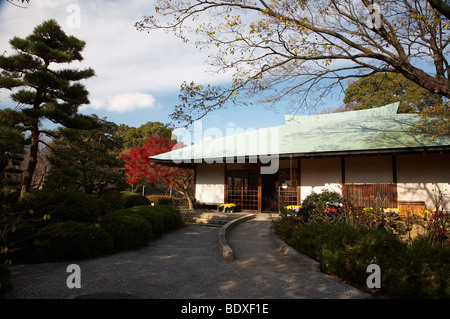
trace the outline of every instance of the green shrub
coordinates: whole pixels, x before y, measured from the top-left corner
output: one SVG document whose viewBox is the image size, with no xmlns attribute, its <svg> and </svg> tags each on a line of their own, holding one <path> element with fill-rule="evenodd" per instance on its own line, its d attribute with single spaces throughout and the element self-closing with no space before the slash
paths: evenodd
<svg viewBox="0 0 450 319">
<path fill-rule="evenodd" d="M 112 212 L 100 218 L 100 223 L 101 227 L 112 236 L 114 244 L 114 249 L 118 250 L 133 249 L 147 245 L 152 237 L 152 225 L 143 217 L 126 210 L 122 210 L 120 211 Z"/>
<path fill-rule="evenodd" d="M 102 216 L 107 214 L 107 213 L 119 210 L 123 208 L 125 203 L 125 197 L 119 192 L 114 192 L 110 191 L 112 192 L 106 192 L 100 195 L 98 199 L 98 203 L 100 210 Z"/>
<path fill-rule="evenodd" d="M 100 215 L 100 209 L 96 199 L 93 195 L 87 195 L 82 192 L 54 190 L 34 190 L 23 195 L 20 199 L 17 208 L 20 211 L 29 211 L 30 209 L 33 211 L 32 218 L 41 218 L 48 214 L 50 217 L 49 222 L 69 221 L 69 220 L 81 222 L 95 222 Z"/>
<path fill-rule="evenodd" d="M 369 207 L 367 208 L 354 210 L 353 215 L 353 221 L 354 225 L 359 225 L 364 226 L 370 228 L 375 228 L 381 231 L 386 231 L 399 234 L 403 234 L 406 233 L 406 227 L 405 223 L 402 219 L 400 214 L 391 209 L 384 209 L 380 207 Z"/>
<path fill-rule="evenodd" d="M 7 247 L 7 252 L 0 255 L 0 263 L 10 260 L 15 263 L 29 262 L 34 261 L 35 257 L 33 243 L 37 233 L 36 228 L 30 221 L 11 216 L 0 221 L 0 229 L 7 232 L 5 233 L 3 238 L 0 238 L 0 246 Z"/>
<path fill-rule="evenodd" d="M 395 266 L 386 270 L 383 277 L 385 284 L 387 293 L 394 298 L 435 298 L 446 299 L 450 298 L 450 269 L 448 266 L 450 263 L 450 247 L 438 246 L 431 245 L 424 237 L 417 237 L 405 254 L 397 256 Z"/>
<path fill-rule="evenodd" d="M 164 221 L 164 228 L 165 232 L 167 232 L 175 230 L 180 228 L 184 226 L 184 224 L 182 216 L 178 208 L 172 205 L 154 205 L 156 206 L 152 206 L 155 211 L 158 211 L 163 213 Z"/>
<path fill-rule="evenodd" d="M 296 216 L 286 215 L 282 216 L 279 220 L 273 221 L 271 226 L 274 230 L 277 235 L 284 241 L 287 242 L 291 237 L 293 232 L 299 229 L 298 217 Z"/>
<path fill-rule="evenodd" d="M 158 238 L 165 232 L 164 223 L 164 213 L 154 208 L 154 206 L 147 205 L 145 206 L 137 206 L 116 212 L 116 214 L 135 214 L 140 216 L 146 219 L 150 223 L 152 230 L 152 238 Z"/>
<path fill-rule="evenodd" d="M 121 214 L 133 214 L 138 215 L 146 219 L 150 224 L 152 228 L 152 238 L 156 238 L 160 237 L 163 233 L 172 231 L 180 228 L 184 226 L 184 223 L 179 209 L 173 206 L 169 205 L 156 205 L 154 206 L 148 205 L 144 206 L 137 206 L 119 211 L 114 213 Z"/>
<path fill-rule="evenodd" d="M 426 240 L 416 240 L 410 248 L 392 233 L 362 226 L 355 227 L 346 223 L 329 224 L 325 223 L 313 223 L 301 227 L 292 234 L 288 244 L 300 252 L 320 262 L 324 273 L 333 274 L 350 283 L 362 288 L 366 287 L 367 274 L 366 269 L 371 264 L 380 265 L 382 290 L 390 297 L 397 298 L 450 298 L 450 270 L 448 266 L 450 262 L 450 248 L 440 246 L 430 246 Z"/>
<path fill-rule="evenodd" d="M 61 261 L 81 259 L 95 257 L 112 252 L 113 239 L 108 233 L 98 226 L 93 224 L 73 221 L 65 221 L 48 225 L 41 229 L 35 244 L 37 250 L 40 257 L 41 261 Z"/>
<path fill-rule="evenodd" d="M 146 205 L 150 205 L 150 202 L 145 196 L 141 195 L 128 195 L 130 196 L 126 196 L 124 200 L 124 208 L 130 208 L 136 206 Z"/>
<path fill-rule="evenodd" d="M 303 223 L 316 222 L 335 222 L 342 221 L 345 217 L 343 208 L 343 198 L 339 193 L 327 190 L 325 190 L 321 193 L 316 193 L 314 192 L 309 195 L 303 200 L 302 205 L 299 211 L 298 215 L 303 222 Z"/>
</svg>

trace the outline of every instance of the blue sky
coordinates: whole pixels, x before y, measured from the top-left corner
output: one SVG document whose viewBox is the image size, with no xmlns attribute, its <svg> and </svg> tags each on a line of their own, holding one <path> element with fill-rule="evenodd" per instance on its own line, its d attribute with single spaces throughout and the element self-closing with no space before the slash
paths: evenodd
<svg viewBox="0 0 450 319">
<path fill-rule="evenodd" d="M 172 35 L 157 31 L 147 33 L 138 31 L 133 25 L 145 15 L 151 15 L 153 11 L 154 1 L 130 0 L 89 1 L 85 0 L 31 0 L 26 9 L 18 8 L 2 0 L 0 6 L 0 50 L 8 55 L 13 52 L 8 42 L 13 36 L 25 37 L 30 34 L 35 26 L 50 18 L 55 19 L 67 34 L 73 35 L 87 42 L 83 53 L 84 61 L 80 64 L 72 64 L 68 67 L 90 67 L 95 70 L 96 76 L 84 82 L 88 91 L 91 104 L 81 107 L 80 112 L 86 114 L 94 113 L 116 123 L 137 127 L 149 121 L 171 122 L 169 115 L 173 110 L 173 106 L 179 103 L 178 97 L 180 85 L 185 81 L 206 84 L 218 84 L 225 85 L 230 79 L 229 75 L 211 74 L 206 63 L 208 52 L 199 52 L 192 43 L 185 43 Z M 218 128 L 225 133 L 227 127 L 232 127 L 245 129 L 267 127 L 284 124 L 285 105 L 280 102 L 275 111 L 268 111 L 261 105 L 238 108 L 232 107 L 212 113 L 202 120 L 203 128 L 212 127 Z M 10 91 L 0 90 L 0 107 L 15 107 L 9 99 Z"/>
</svg>

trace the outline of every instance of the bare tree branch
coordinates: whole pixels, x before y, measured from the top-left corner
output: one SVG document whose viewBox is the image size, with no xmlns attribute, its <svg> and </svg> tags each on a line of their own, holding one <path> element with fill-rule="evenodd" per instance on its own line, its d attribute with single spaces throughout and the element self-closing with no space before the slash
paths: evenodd
<svg viewBox="0 0 450 319">
<path fill-rule="evenodd" d="M 330 92 L 330 87 L 343 87 L 343 80 L 365 76 L 380 72 L 393 72 L 398 73 L 431 92 L 450 99 L 450 91 L 448 59 L 448 45 L 450 41 L 450 31 L 449 22 L 444 14 L 446 6 L 437 9 L 426 0 L 380 0 L 376 2 L 369 0 L 359 0 L 276 1 L 272 0 L 212 1 L 203 0 L 191 1 L 179 1 L 160 0 L 156 8 L 158 18 L 149 15 L 135 25 L 140 30 L 163 29 L 180 37 L 185 41 L 194 40 L 198 47 L 213 51 L 209 63 L 219 71 L 232 73 L 230 86 L 224 87 L 214 87 L 207 85 L 183 84 L 180 93 L 181 103 L 172 115 L 173 119 L 189 123 L 204 116 L 210 111 L 224 107 L 226 103 L 246 104 L 250 97 L 258 96 L 259 101 L 273 104 L 291 95 L 297 100 L 297 107 L 303 107 L 308 99 L 319 100 L 312 92 L 319 92 L 319 98 Z"/>
</svg>

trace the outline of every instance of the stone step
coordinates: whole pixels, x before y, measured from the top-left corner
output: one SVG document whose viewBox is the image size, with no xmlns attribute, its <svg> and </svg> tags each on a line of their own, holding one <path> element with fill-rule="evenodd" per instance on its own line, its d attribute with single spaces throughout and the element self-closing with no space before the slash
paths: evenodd
<svg viewBox="0 0 450 319">
<path fill-rule="evenodd" d="M 225 225 L 230 221 L 228 220 L 223 220 L 205 219 L 197 219 L 196 223 L 197 225 L 215 227 L 221 227 Z"/>
<path fill-rule="evenodd" d="M 226 213 L 204 213 L 196 219 L 196 223 L 200 225 L 217 227 L 221 227 L 225 225 L 232 220 L 242 217 L 242 214 L 232 213 L 224 214 Z"/>
</svg>

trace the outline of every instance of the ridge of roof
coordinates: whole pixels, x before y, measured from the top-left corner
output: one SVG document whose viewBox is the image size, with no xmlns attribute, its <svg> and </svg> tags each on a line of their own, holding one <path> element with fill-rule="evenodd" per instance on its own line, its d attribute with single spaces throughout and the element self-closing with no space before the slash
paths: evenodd
<svg viewBox="0 0 450 319">
<path fill-rule="evenodd" d="M 332 113 L 313 115 L 285 115 L 285 120 L 287 125 L 298 124 L 304 124 L 305 122 L 320 121 L 326 121 L 333 120 L 331 121 L 346 120 L 360 118 L 372 117 L 385 116 L 385 115 L 389 116 L 396 115 L 397 113 L 400 102 L 396 102 L 387 105 L 370 109 L 351 111 Z"/>
<path fill-rule="evenodd" d="M 237 134 L 224 136 L 220 138 L 191 145 L 184 148 L 153 156 L 150 159 L 162 162 L 184 163 L 199 162 L 205 159 L 246 157 L 277 154 L 281 156 L 288 154 L 303 154 L 302 156 L 318 154 L 355 153 L 393 151 L 400 152 L 409 150 L 442 148 L 450 150 L 450 137 L 431 139 L 413 133 L 410 128 L 419 121 L 417 114 L 397 114 L 398 103 L 394 103 L 374 109 L 312 116 L 299 116 L 300 121 L 272 127 L 242 132 Z"/>
</svg>

